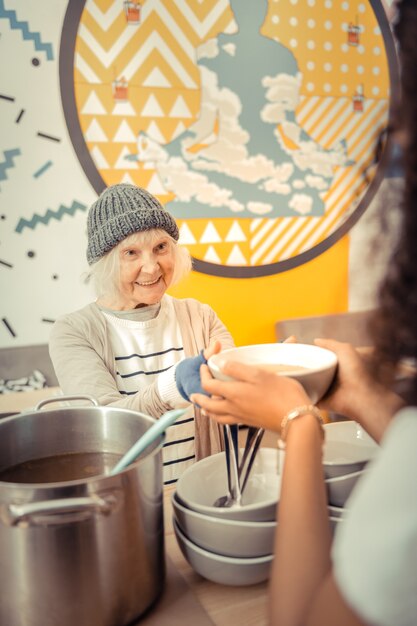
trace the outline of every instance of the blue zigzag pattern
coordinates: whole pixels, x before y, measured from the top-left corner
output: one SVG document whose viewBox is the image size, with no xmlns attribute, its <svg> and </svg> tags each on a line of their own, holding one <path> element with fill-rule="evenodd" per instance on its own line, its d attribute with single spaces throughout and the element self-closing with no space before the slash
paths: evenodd
<svg viewBox="0 0 417 626">
<path fill-rule="evenodd" d="M 15 149 L 7 150 L 3 153 L 6 160 L 0 163 L 0 180 L 7 180 L 7 169 L 13 168 L 15 166 L 14 161 L 14 157 L 15 157 L 21 154 L 21 150 L 17 148 Z"/>
<path fill-rule="evenodd" d="M 24 40 L 32 40 L 36 50 L 45 52 L 48 60 L 53 60 L 53 51 L 52 44 L 48 43 L 42 43 L 40 35 L 38 32 L 30 32 L 27 21 L 18 21 L 15 10 L 7 10 L 4 5 L 4 1 L 0 0 L 0 18 L 8 19 L 10 23 L 10 27 L 21 31 Z"/>
<path fill-rule="evenodd" d="M 24 218 L 20 219 L 15 229 L 15 232 L 20 233 L 26 228 L 33 229 L 39 224 L 48 224 L 53 219 L 60 221 L 64 215 L 69 215 L 73 216 L 77 210 L 85 211 L 87 207 L 77 201 L 73 201 L 72 205 L 69 207 L 62 205 L 55 211 L 48 209 L 44 215 L 34 214 L 32 218 L 28 220 Z"/>
</svg>

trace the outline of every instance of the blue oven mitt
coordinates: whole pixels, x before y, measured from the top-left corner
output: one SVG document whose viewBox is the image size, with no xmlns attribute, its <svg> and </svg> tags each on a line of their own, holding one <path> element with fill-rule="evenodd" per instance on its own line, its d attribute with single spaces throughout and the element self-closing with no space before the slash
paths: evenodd
<svg viewBox="0 0 417 626">
<path fill-rule="evenodd" d="M 189 402 L 191 402 L 189 396 L 195 393 L 201 393 L 205 395 L 210 395 L 201 387 L 200 374 L 200 366 L 207 363 L 202 350 L 198 356 L 184 359 L 177 366 L 175 372 L 175 379 L 177 387 L 182 397 Z"/>
</svg>

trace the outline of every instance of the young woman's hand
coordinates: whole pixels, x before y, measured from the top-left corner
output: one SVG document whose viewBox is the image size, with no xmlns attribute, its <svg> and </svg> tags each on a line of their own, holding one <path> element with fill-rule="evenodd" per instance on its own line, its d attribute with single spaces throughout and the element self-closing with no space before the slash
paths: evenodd
<svg viewBox="0 0 417 626">
<path fill-rule="evenodd" d="M 335 412 L 358 422 L 379 442 L 393 415 L 404 404 L 400 397 L 379 383 L 371 374 L 366 362 L 366 358 L 360 355 L 352 345 L 328 339 L 315 339 L 315 345 L 334 351 L 338 358 L 338 366 L 335 380 L 325 397 L 319 403 L 319 408 Z"/>
<path fill-rule="evenodd" d="M 198 405 L 211 417 L 221 423 L 243 423 L 253 426 L 262 427 L 279 432 L 282 419 L 287 412 L 298 406 L 310 403 L 310 399 L 300 384 L 295 380 L 279 376 L 256 367 L 234 362 L 227 362 L 223 368 L 223 373 L 234 379 L 230 381 L 223 381 L 213 378 L 207 366 L 202 364 L 200 372 L 202 387 L 211 397 L 200 394 L 193 394 L 190 399 Z"/>
</svg>

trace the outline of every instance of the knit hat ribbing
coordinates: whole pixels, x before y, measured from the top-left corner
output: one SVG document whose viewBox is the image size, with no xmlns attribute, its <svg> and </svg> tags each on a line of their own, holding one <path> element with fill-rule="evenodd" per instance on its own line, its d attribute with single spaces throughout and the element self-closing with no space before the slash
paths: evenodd
<svg viewBox="0 0 417 626">
<path fill-rule="evenodd" d="M 87 259 L 90 265 L 94 263 L 126 237 L 136 232 L 154 229 L 163 229 L 178 242 L 179 236 L 179 230 L 173 217 L 165 210 L 157 199 L 145 189 L 129 184 L 122 183 L 108 187 L 90 207 L 87 220 L 87 234 L 88 238 Z"/>
</svg>

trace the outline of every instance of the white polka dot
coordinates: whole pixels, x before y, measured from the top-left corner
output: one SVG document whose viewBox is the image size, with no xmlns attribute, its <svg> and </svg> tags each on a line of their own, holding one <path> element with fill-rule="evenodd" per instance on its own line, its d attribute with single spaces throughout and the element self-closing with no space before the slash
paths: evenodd
<svg viewBox="0 0 417 626">
<path fill-rule="evenodd" d="M 293 48 L 297 47 L 298 43 L 296 39 L 291 39 L 290 42 L 289 41 L 291 47 Z"/>
<path fill-rule="evenodd" d="M 273 15 L 272 17 L 272 21 L 274 24 L 278 24 L 280 20 L 279 21 L 279 16 L 277 15 Z"/>
<path fill-rule="evenodd" d="M 365 50 L 365 47 L 363 45 L 359 45 L 357 48 L 357 49 L 360 54 L 364 54 Z"/>
<path fill-rule="evenodd" d="M 372 73 L 376 76 L 380 74 L 380 68 L 375 66 L 374 68 L 373 66 Z"/>
<path fill-rule="evenodd" d="M 374 34 L 378 36 L 381 35 L 381 31 L 379 26 L 376 26 L 374 29 Z"/>
<path fill-rule="evenodd" d="M 341 45 L 341 48 L 342 52 L 346 53 L 349 51 L 349 47 L 348 44 L 345 43 Z"/>
<path fill-rule="evenodd" d="M 343 84 L 340 87 L 340 91 L 343 93 L 347 93 L 348 89 L 347 85 Z"/>
<path fill-rule="evenodd" d="M 311 19 L 310 18 L 307 22 L 308 27 L 310 28 L 314 28 L 316 24 L 315 21 L 316 20 Z"/>
<path fill-rule="evenodd" d="M 314 89 L 314 84 L 310 82 L 307 85 L 307 90 L 309 91 L 313 91 Z"/>
<path fill-rule="evenodd" d="M 333 25 L 332 26 L 332 22 L 329 20 L 327 20 L 324 24 L 324 25 L 326 29 L 327 30 L 331 30 Z"/>
<path fill-rule="evenodd" d="M 366 10 L 366 9 L 365 5 L 361 3 L 361 4 L 358 5 L 358 10 L 360 13 L 364 13 Z"/>
<path fill-rule="evenodd" d="M 315 0 L 308 0 L 308 5 L 311 7 L 315 6 Z"/>
<path fill-rule="evenodd" d="M 278 42 L 280 41 L 279 38 L 279 37 L 275 36 L 274 39 L 277 43 Z"/>
<path fill-rule="evenodd" d="M 330 72 L 332 69 L 332 64 L 330 63 L 325 63 L 324 65 L 324 69 L 326 72 Z"/>
<path fill-rule="evenodd" d="M 328 83 L 327 82 L 324 86 L 324 90 L 327 94 L 328 93 L 331 91 L 331 85 Z"/>
<path fill-rule="evenodd" d="M 343 32 L 348 32 L 348 24 L 345 22 L 343 22 L 341 26 Z"/>
<path fill-rule="evenodd" d="M 307 69 L 312 71 L 313 70 L 315 69 L 315 63 L 313 61 L 309 61 L 308 63 L 307 61 Z"/>
<path fill-rule="evenodd" d="M 349 10 L 349 2 L 343 2 L 341 6 L 342 6 L 342 9 L 346 11 Z"/>
<path fill-rule="evenodd" d="M 294 5 L 296 5 L 298 1 L 299 0 L 291 0 L 291 4 Z"/>
<path fill-rule="evenodd" d="M 295 27 L 296 25 L 297 27 L 298 22 L 297 18 L 293 17 L 291 17 L 289 21 L 290 21 L 290 25 Z"/>
<path fill-rule="evenodd" d="M 340 69 L 343 73 L 347 73 L 348 71 L 348 65 L 346 64 L 342 64 Z"/>
<path fill-rule="evenodd" d="M 380 90 L 377 86 L 376 86 L 372 88 L 372 94 L 376 96 L 377 95 L 379 94 Z"/>
<path fill-rule="evenodd" d="M 333 47 L 332 43 L 330 42 L 325 42 L 324 45 L 324 49 L 327 51 L 331 51 Z"/>
<path fill-rule="evenodd" d="M 307 43 L 307 45 L 308 49 L 312 50 L 315 49 L 315 42 L 313 40 L 309 40 Z"/>
<path fill-rule="evenodd" d="M 332 8 L 332 0 L 326 0 L 325 3 L 325 8 L 330 9 Z"/>
<path fill-rule="evenodd" d="M 381 49 L 377 46 L 375 48 L 374 46 L 373 52 L 375 55 L 379 55 L 381 53 Z"/>
<path fill-rule="evenodd" d="M 364 67 L 360 65 L 358 66 L 357 67 L 357 73 L 359 74 L 363 74 L 364 72 Z"/>
</svg>

